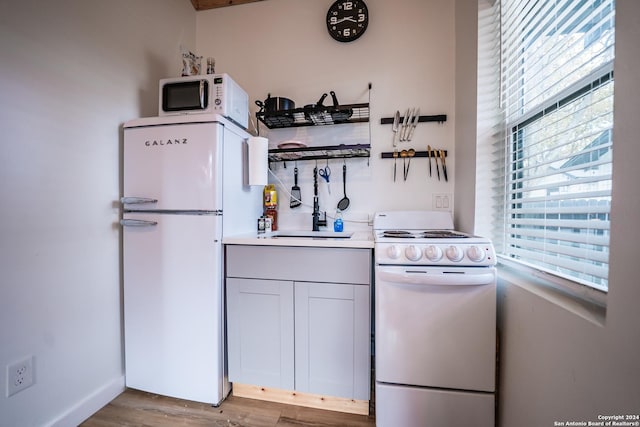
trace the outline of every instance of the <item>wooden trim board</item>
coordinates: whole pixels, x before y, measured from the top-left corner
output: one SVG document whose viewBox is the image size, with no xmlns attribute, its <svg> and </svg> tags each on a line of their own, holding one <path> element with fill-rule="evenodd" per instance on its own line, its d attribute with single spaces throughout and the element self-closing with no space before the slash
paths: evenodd
<svg viewBox="0 0 640 427">
<path fill-rule="evenodd" d="M 230 6 L 237 5 L 259 1 L 263 0 L 190 0 L 195 10 L 199 11 Z"/>
<path fill-rule="evenodd" d="M 232 395 L 235 396 L 279 403 L 308 407 L 318 409 L 364 415 L 369 415 L 369 400 L 359 400 L 292 391 L 274 388 L 242 384 L 237 383 L 233 383 Z"/>
</svg>

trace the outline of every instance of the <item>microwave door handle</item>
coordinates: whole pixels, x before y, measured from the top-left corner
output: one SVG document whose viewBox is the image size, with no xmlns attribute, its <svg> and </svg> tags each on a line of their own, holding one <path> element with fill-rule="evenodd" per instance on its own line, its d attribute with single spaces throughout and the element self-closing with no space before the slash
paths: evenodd
<svg viewBox="0 0 640 427">
<path fill-rule="evenodd" d="M 205 82 L 204 80 L 200 80 L 200 86 L 199 90 L 200 100 L 200 108 L 203 109 L 206 107 L 205 104 Z"/>
</svg>

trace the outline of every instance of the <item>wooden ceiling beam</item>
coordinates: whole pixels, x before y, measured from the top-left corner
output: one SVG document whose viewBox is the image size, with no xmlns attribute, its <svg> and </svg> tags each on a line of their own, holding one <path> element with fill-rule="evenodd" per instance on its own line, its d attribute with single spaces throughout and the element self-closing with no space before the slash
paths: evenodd
<svg viewBox="0 0 640 427">
<path fill-rule="evenodd" d="M 265 1 L 263 0 L 191 0 L 193 7 L 198 11 L 237 5 L 259 1 Z"/>
</svg>

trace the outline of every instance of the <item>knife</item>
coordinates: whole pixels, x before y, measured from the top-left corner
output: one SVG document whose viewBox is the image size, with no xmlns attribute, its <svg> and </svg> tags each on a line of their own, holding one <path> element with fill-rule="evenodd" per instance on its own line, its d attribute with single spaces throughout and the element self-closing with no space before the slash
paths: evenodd
<svg viewBox="0 0 640 427">
<path fill-rule="evenodd" d="M 443 171 L 445 181 L 448 181 L 447 173 L 446 169 L 445 154 L 443 149 L 439 150 L 441 161 L 442 161 Z"/>
<path fill-rule="evenodd" d="M 435 150 L 435 158 L 436 168 L 437 172 L 438 180 L 440 180 L 440 174 L 438 162 L 438 157 L 437 150 Z"/>
<path fill-rule="evenodd" d="M 409 141 L 409 137 L 412 124 L 413 120 L 416 115 L 416 109 L 412 108 L 407 122 L 407 126 L 405 132 L 405 141 Z"/>
<path fill-rule="evenodd" d="M 411 128 L 408 134 L 407 141 L 411 141 L 412 138 L 416 127 L 420 117 L 420 110 L 421 109 L 417 108 L 414 113 L 414 115 L 413 120 L 411 124 Z"/>
<path fill-rule="evenodd" d="M 405 139 L 405 134 L 408 123 L 409 122 L 410 108 L 408 108 L 406 112 L 402 123 L 402 127 L 400 131 L 400 141 L 404 141 Z"/>
<path fill-rule="evenodd" d="M 432 151 L 430 145 L 427 146 L 428 152 L 427 150 L 429 161 L 429 175 L 431 178 L 432 174 L 432 160 L 431 162 L 432 155 Z"/>
<path fill-rule="evenodd" d="M 397 136 L 398 128 L 400 117 L 399 118 L 400 114 L 399 111 L 396 111 L 394 118 L 392 129 L 393 133 L 393 145 L 394 149 L 393 153 L 394 163 L 394 173 L 393 171 L 394 183 L 396 180 L 396 174 L 397 162 L 398 152 L 396 146 L 397 148 L 397 142 L 396 138 Z"/>
<path fill-rule="evenodd" d="M 397 147 L 397 142 L 396 137 L 397 137 L 400 115 L 399 111 L 396 111 L 392 127 L 393 135 L 393 147 Z"/>
</svg>

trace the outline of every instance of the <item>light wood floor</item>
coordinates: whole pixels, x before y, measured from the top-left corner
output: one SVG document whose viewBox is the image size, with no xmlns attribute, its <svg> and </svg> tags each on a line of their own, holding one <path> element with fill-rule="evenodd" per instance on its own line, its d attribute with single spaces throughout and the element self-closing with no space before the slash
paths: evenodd
<svg viewBox="0 0 640 427">
<path fill-rule="evenodd" d="M 161 396 L 130 389 L 127 390 L 95 414 L 80 426 L 85 427 L 146 426 L 160 427 L 169 426 L 244 427 L 303 427 L 344 427 L 348 426 L 359 427 L 375 427 L 375 417 L 334 412 L 229 396 L 218 408 L 205 404 Z"/>
</svg>

